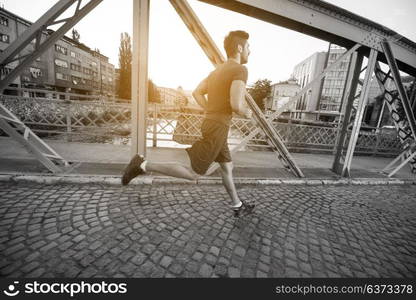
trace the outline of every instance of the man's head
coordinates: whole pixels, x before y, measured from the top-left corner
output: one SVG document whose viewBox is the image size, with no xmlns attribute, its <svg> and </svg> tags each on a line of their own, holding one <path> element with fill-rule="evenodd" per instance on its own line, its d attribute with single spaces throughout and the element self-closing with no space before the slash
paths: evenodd
<svg viewBox="0 0 416 300">
<path fill-rule="evenodd" d="M 240 60 L 241 64 L 247 63 L 249 54 L 250 54 L 249 45 L 248 41 L 249 35 L 247 32 L 238 30 L 239 31 L 232 31 L 225 37 L 224 42 L 224 48 L 226 52 L 228 58 L 234 58 L 240 55 Z"/>
</svg>

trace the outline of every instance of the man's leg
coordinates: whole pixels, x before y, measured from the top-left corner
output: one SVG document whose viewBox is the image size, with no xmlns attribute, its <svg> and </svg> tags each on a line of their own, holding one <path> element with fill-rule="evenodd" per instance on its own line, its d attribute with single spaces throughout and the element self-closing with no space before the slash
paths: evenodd
<svg viewBox="0 0 416 300">
<path fill-rule="evenodd" d="M 241 202 L 239 198 L 233 181 L 233 177 L 232 172 L 233 166 L 232 162 L 222 162 L 218 164 L 220 164 L 221 170 L 222 180 L 223 184 L 226 189 L 232 200 L 232 206 L 236 207 L 241 206 Z"/>
<path fill-rule="evenodd" d="M 121 179 L 122 185 L 126 185 L 135 177 L 148 171 L 154 171 L 166 175 L 175 177 L 184 178 L 190 180 L 195 180 L 200 176 L 192 170 L 192 168 L 179 163 L 172 162 L 156 163 L 145 160 L 143 156 L 135 155 L 130 161 L 123 173 L 122 180 Z"/>
<path fill-rule="evenodd" d="M 146 166 L 146 171 L 149 172 L 149 171 L 156 172 L 169 176 L 191 180 L 196 180 L 199 176 L 198 174 L 193 171 L 190 167 L 177 163 L 156 163 L 149 161 L 147 161 Z"/>
</svg>

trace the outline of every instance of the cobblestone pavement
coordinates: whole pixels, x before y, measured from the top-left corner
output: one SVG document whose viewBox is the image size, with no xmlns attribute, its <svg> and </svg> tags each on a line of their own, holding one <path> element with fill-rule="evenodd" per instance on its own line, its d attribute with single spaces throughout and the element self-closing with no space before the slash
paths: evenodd
<svg viewBox="0 0 416 300">
<path fill-rule="evenodd" d="M 123 187 L 97 184 L 68 184 L 50 185 L 30 183 L 0 182 L 0 275 L 18 277 L 416 277 L 416 185 L 356 186 L 348 185 L 334 186 L 280 185 L 270 186 L 240 185 L 238 189 L 243 199 L 254 201 L 258 204 L 253 214 L 234 219 L 227 205 L 228 198 L 222 185 L 144 185 Z"/>
</svg>

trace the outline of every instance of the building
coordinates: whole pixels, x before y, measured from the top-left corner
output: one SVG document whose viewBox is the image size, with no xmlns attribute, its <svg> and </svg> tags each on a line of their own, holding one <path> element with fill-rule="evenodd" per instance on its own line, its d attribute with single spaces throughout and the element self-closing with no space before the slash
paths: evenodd
<svg viewBox="0 0 416 300">
<path fill-rule="evenodd" d="M 300 88 L 303 88 L 322 72 L 324 68 L 326 59 L 326 52 L 317 52 L 312 55 L 301 62 L 295 66 L 293 71 L 292 76 L 296 81 Z M 312 114 L 317 110 L 319 96 L 321 87 L 321 82 L 316 82 L 307 92 L 303 94 L 299 100 L 295 103 L 295 109 L 297 112 L 294 116 L 295 118 L 304 119 L 313 119 L 316 117 Z"/>
<path fill-rule="evenodd" d="M 270 96 L 266 98 L 265 103 L 265 107 L 266 111 L 276 111 L 284 105 L 289 101 L 291 97 L 295 96 L 301 89 L 294 78 L 287 79 L 289 80 L 276 83 L 271 85 L 271 91 Z M 287 108 L 290 110 L 294 110 L 296 107 L 296 102 Z"/>
<path fill-rule="evenodd" d="M 183 90 L 181 86 L 176 89 L 164 87 L 158 87 L 158 88 L 160 95 L 160 103 L 168 106 L 183 107 L 187 106 L 189 102 L 193 101 L 189 99 L 192 98 L 191 92 Z"/>
<path fill-rule="evenodd" d="M 339 114 L 350 58 L 346 57 L 335 69 L 328 72 L 323 80 L 316 82 L 297 102 L 295 107 L 298 112 L 293 115 L 297 118 L 311 120 L 322 119 L 329 120 L 334 118 Z M 305 86 L 321 73 L 327 66 L 331 65 L 343 55 L 347 49 L 331 44 L 329 48 L 329 52 L 317 52 L 295 66 L 292 75 L 302 89 Z"/>
<path fill-rule="evenodd" d="M 27 69 L 23 70 L 19 77 L 14 80 L 13 86 L 18 87 L 40 88 L 64 92 L 69 91 L 82 94 L 96 94 L 108 96 L 114 96 L 115 90 L 115 70 L 113 65 L 108 62 L 108 57 L 71 38 L 64 36 L 45 52 Z M 0 50 L 3 51 L 11 43 L 19 37 L 32 23 L 4 9 L 0 9 Z M 1 76 L 5 76 L 11 70 L 16 67 L 16 63 L 11 63 L 1 70 Z M 18 55 L 22 56 L 29 51 L 28 47 L 35 47 L 34 41 Z M 44 31 L 43 36 L 45 37 L 53 31 Z"/>
<path fill-rule="evenodd" d="M 348 71 L 350 58 L 351 57 L 347 56 L 337 65 L 335 69 L 327 73 L 324 80 L 322 90 L 321 96 L 317 110 L 321 111 L 338 112 L 340 111 L 344 88 Z M 327 63 L 325 67 L 331 65 L 343 55 L 346 51 L 346 49 L 332 44 L 330 45 L 328 59 Z"/>
</svg>

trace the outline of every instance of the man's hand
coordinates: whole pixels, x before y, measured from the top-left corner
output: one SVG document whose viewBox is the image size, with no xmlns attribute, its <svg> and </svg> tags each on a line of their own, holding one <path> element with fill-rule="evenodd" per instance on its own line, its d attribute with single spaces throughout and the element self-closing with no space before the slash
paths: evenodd
<svg viewBox="0 0 416 300">
<path fill-rule="evenodd" d="M 248 112 L 249 110 L 247 105 L 245 101 L 246 88 L 245 87 L 245 82 L 241 80 L 234 80 L 231 85 L 230 90 L 230 104 L 233 112 L 237 114 L 242 117 L 248 117 Z"/>
<path fill-rule="evenodd" d="M 206 93 L 207 95 L 207 78 L 205 78 L 197 87 L 193 92 L 192 94 L 197 103 L 205 110 L 207 109 L 207 100 L 205 96 Z"/>
<path fill-rule="evenodd" d="M 246 118 L 248 119 L 252 119 L 253 115 L 253 113 L 251 109 L 247 108 L 245 115 Z"/>
</svg>

